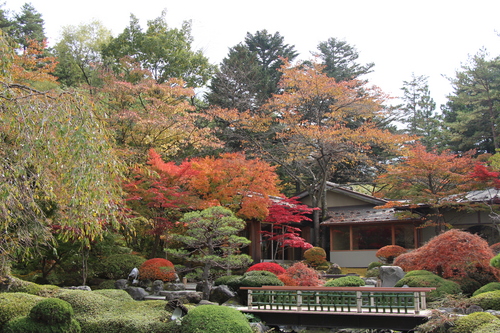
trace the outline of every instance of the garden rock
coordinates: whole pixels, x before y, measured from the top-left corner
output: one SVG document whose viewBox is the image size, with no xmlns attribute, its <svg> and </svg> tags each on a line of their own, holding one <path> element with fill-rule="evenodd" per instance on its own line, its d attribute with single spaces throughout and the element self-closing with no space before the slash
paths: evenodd
<svg viewBox="0 0 500 333">
<path fill-rule="evenodd" d="M 400 266 L 382 266 L 379 268 L 381 283 L 381 287 L 394 287 L 398 281 L 402 279 L 405 275 L 405 273 Z"/>
<path fill-rule="evenodd" d="M 68 287 L 63 288 L 65 289 L 78 290 L 91 291 L 91 288 L 88 286 L 70 286 Z"/>
<path fill-rule="evenodd" d="M 184 290 L 186 289 L 184 284 L 182 283 L 169 283 L 164 286 L 164 290 L 173 291 L 177 291 Z"/>
<path fill-rule="evenodd" d="M 364 282 L 365 280 L 365 285 L 371 287 L 376 287 L 377 285 L 378 280 L 375 278 L 363 278 Z"/>
<path fill-rule="evenodd" d="M 193 303 L 195 304 L 200 302 L 202 298 L 202 294 L 201 292 L 191 291 L 162 291 L 160 294 L 165 296 L 165 299 L 168 301 L 176 300 L 180 300 L 184 303 Z"/>
<path fill-rule="evenodd" d="M 476 305 L 472 305 L 468 307 L 465 312 L 466 314 L 470 314 L 476 312 L 483 312 L 483 310 L 480 306 Z"/>
<path fill-rule="evenodd" d="M 123 290 L 127 288 L 128 286 L 128 280 L 126 279 L 120 279 L 114 282 L 116 283 L 114 284 L 116 289 L 121 289 Z"/>
<path fill-rule="evenodd" d="M 160 292 L 164 290 L 164 284 L 162 280 L 155 280 L 152 285 L 151 290 L 153 295 L 160 295 Z"/>
<path fill-rule="evenodd" d="M 143 288 L 137 287 L 128 287 L 125 289 L 134 300 L 144 300 L 144 297 L 148 295 L 148 294 Z"/>
<path fill-rule="evenodd" d="M 209 299 L 211 302 L 215 302 L 219 304 L 223 304 L 224 303 L 230 299 L 236 296 L 236 293 L 231 290 L 228 286 L 224 285 L 220 285 L 215 287 L 211 290 Z"/>
</svg>

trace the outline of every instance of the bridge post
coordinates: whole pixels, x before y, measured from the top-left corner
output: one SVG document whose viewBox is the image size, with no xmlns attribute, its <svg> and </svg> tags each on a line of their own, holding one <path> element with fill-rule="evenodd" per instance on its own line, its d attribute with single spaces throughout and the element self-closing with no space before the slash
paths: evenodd
<svg viewBox="0 0 500 333">
<path fill-rule="evenodd" d="M 298 290 L 297 293 L 297 310 L 300 311 L 302 310 L 302 291 Z"/>
<path fill-rule="evenodd" d="M 420 292 L 414 292 L 414 304 L 415 314 L 419 314 L 420 312 Z"/>
<path fill-rule="evenodd" d="M 248 291 L 248 300 L 247 298 L 248 306 L 248 310 L 252 310 L 252 291 L 250 288 Z"/>
<path fill-rule="evenodd" d="M 357 312 L 360 313 L 362 312 L 362 292 L 360 291 L 356 291 L 357 307 Z"/>
</svg>

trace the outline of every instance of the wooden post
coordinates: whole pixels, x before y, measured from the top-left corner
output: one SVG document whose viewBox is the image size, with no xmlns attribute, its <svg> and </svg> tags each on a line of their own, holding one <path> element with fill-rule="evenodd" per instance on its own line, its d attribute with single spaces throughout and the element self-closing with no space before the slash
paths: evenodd
<svg viewBox="0 0 500 333">
<path fill-rule="evenodd" d="M 302 291 L 298 290 L 297 293 L 297 310 L 300 311 L 302 310 Z"/>
<path fill-rule="evenodd" d="M 420 312 L 420 292 L 414 292 L 414 304 L 415 314 L 419 314 Z"/>
</svg>

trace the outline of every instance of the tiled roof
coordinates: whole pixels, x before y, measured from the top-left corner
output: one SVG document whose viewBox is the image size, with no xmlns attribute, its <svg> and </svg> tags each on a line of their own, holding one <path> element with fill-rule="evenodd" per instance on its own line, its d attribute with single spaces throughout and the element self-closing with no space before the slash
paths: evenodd
<svg viewBox="0 0 500 333">
<path fill-rule="evenodd" d="M 320 224 L 323 225 L 355 224 L 372 223 L 404 222 L 409 220 L 400 219 L 396 214 L 396 210 L 392 208 L 388 209 L 375 209 L 370 206 L 355 206 L 351 207 L 345 207 L 332 209 L 328 213 L 329 218 Z"/>
</svg>

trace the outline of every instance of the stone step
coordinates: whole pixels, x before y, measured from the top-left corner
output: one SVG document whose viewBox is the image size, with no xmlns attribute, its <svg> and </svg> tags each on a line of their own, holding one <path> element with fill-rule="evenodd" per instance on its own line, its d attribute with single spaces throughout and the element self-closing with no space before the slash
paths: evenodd
<svg viewBox="0 0 500 333">
<path fill-rule="evenodd" d="M 166 300 L 166 297 L 165 296 L 157 295 L 148 295 L 144 297 L 144 300 Z"/>
</svg>

